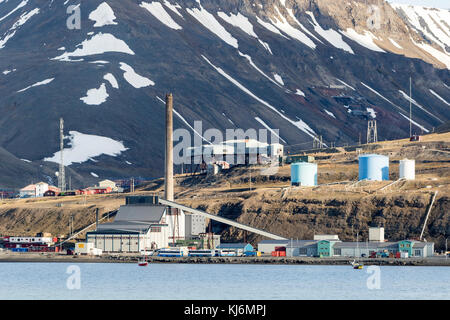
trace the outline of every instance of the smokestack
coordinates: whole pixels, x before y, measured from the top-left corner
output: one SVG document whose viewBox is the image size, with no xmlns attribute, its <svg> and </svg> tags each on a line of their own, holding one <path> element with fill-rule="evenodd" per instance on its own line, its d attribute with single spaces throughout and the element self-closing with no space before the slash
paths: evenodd
<svg viewBox="0 0 450 320">
<path fill-rule="evenodd" d="M 169 201 L 174 201 L 174 194 L 173 171 L 173 97 L 171 93 L 166 95 L 166 127 L 165 156 L 165 199 Z"/>
</svg>

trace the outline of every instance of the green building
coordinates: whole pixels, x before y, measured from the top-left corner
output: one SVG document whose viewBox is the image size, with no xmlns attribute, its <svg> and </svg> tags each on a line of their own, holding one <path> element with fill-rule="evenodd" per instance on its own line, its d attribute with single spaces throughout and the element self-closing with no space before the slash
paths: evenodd
<svg viewBox="0 0 450 320">
<path fill-rule="evenodd" d="M 318 256 L 323 257 L 330 257 L 334 255 L 334 247 L 335 243 L 340 242 L 339 240 L 333 241 L 335 240 L 322 240 L 317 242 L 317 252 Z"/>
<path fill-rule="evenodd" d="M 313 163 L 315 160 L 314 156 L 302 155 L 291 155 L 283 158 L 284 165 L 285 164 L 289 164 L 302 162 Z"/>
</svg>

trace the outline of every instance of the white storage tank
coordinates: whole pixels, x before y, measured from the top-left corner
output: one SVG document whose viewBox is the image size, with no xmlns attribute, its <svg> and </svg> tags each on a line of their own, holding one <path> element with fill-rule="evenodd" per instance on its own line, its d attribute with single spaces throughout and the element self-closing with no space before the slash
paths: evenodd
<svg viewBox="0 0 450 320">
<path fill-rule="evenodd" d="M 415 160 L 405 159 L 401 160 L 400 159 L 399 170 L 399 177 L 400 179 L 413 180 L 415 179 Z"/>
<path fill-rule="evenodd" d="M 299 163 L 295 163 L 291 164 L 291 184 L 295 186 L 317 186 L 317 178 L 318 166 L 314 163 L 301 162 Z"/>
<path fill-rule="evenodd" d="M 359 180 L 363 180 L 380 181 L 389 180 L 389 157 L 383 155 L 373 154 L 367 154 L 359 156 Z"/>
</svg>

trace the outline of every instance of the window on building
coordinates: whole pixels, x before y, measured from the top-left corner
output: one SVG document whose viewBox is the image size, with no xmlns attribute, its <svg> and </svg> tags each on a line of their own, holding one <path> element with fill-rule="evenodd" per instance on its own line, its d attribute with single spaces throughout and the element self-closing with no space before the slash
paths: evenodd
<svg viewBox="0 0 450 320">
<path fill-rule="evenodd" d="M 341 254 L 341 249 L 339 248 L 335 248 L 334 251 L 334 255 L 340 256 Z"/>
<path fill-rule="evenodd" d="M 414 250 L 414 256 L 421 256 L 421 250 Z"/>
<path fill-rule="evenodd" d="M 305 248 L 299 248 L 299 254 L 302 255 L 306 255 L 307 253 L 307 249 Z"/>
</svg>

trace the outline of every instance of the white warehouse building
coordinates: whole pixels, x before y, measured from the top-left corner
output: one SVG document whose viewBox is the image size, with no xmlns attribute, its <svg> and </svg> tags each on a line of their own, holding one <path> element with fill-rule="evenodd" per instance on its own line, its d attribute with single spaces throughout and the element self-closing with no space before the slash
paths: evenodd
<svg viewBox="0 0 450 320">
<path fill-rule="evenodd" d="M 153 250 L 167 247 L 178 240 L 185 240 L 205 232 L 206 222 L 204 218 L 196 215 L 185 215 L 183 211 L 161 205 L 159 205 L 157 196 L 149 197 L 127 197 L 127 204 L 120 207 L 114 221 L 115 222 L 100 224 L 96 231 L 88 232 L 86 236 L 86 243 L 94 243 L 94 247 L 100 249 L 104 252 L 139 252 L 143 250 Z"/>
</svg>

